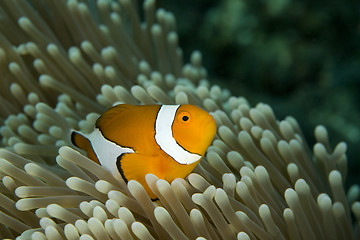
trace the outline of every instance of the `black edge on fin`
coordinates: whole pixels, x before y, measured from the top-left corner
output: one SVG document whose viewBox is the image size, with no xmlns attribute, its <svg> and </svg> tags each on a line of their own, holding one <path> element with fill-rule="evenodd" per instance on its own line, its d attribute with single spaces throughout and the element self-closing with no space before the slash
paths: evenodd
<svg viewBox="0 0 360 240">
<path fill-rule="evenodd" d="M 99 121 L 100 121 L 101 116 L 99 116 L 96 121 L 95 124 L 95 128 L 97 128 L 101 131 L 100 125 Z"/>
<path fill-rule="evenodd" d="M 71 134 L 70 138 L 73 145 L 77 147 L 80 147 L 76 144 L 75 140 L 75 136 L 78 134 L 80 134 L 75 130 L 71 130 Z"/>
<path fill-rule="evenodd" d="M 121 154 L 117 157 L 117 159 L 116 164 L 119 172 L 124 180 L 126 184 L 127 182 L 128 184 L 128 180 L 125 176 L 123 170 L 121 166 L 121 158 L 127 153 L 123 153 Z"/>
<path fill-rule="evenodd" d="M 128 179 L 125 176 L 123 170 L 121 166 L 121 161 L 122 157 L 126 154 L 129 154 L 127 153 L 124 153 L 120 154 L 117 158 L 116 164 L 119 172 L 121 175 L 125 182 L 126 183 L 128 183 Z M 154 202 L 160 199 L 158 198 L 151 198 L 151 201 Z"/>
</svg>

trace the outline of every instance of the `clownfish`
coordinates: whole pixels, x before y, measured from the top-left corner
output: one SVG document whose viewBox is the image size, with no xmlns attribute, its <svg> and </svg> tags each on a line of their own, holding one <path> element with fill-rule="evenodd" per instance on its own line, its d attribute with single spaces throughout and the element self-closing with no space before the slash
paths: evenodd
<svg viewBox="0 0 360 240">
<path fill-rule="evenodd" d="M 216 131 L 215 119 L 207 112 L 193 105 L 136 105 L 120 104 L 110 108 L 97 119 L 94 129 L 89 135 L 73 130 L 71 134 L 71 141 L 77 147 L 86 151 L 89 158 L 107 169 L 116 177 L 122 177 L 124 181 L 135 180 L 142 184 L 151 199 L 157 199 L 156 195 L 149 188 L 145 180 L 145 175 L 151 173 L 162 179 L 170 182 L 176 178 L 185 178 L 195 167 L 201 159 L 212 142 Z"/>
</svg>

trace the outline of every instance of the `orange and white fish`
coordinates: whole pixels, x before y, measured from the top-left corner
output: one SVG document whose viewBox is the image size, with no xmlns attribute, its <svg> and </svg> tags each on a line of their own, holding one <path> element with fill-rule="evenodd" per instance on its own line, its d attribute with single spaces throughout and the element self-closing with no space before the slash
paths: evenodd
<svg viewBox="0 0 360 240">
<path fill-rule="evenodd" d="M 156 198 L 145 181 L 145 175 L 151 173 L 162 179 L 170 182 L 176 178 L 185 178 L 195 167 L 204 155 L 207 149 L 213 140 L 216 130 L 215 120 L 209 113 L 193 105 L 135 105 L 120 104 L 109 109 L 98 118 L 94 131 L 89 134 L 85 134 L 73 131 L 71 135 L 71 139 L 74 145 L 86 151 L 89 158 L 106 168 L 116 177 L 121 177 L 126 181 L 135 180 L 142 184 L 152 200 Z"/>
</svg>

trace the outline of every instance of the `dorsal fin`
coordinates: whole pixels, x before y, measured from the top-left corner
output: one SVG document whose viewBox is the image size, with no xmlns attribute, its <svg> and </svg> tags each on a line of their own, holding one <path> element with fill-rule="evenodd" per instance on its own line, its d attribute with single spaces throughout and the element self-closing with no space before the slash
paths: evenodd
<svg viewBox="0 0 360 240">
<path fill-rule="evenodd" d="M 100 129 L 100 130 L 104 127 L 104 123 L 107 122 L 112 122 L 112 119 L 119 117 L 122 114 L 132 108 L 133 108 L 133 106 L 128 104 L 120 104 L 110 108 L 100 116 L 97 120 L 95 124 L 95 127 Z"/>
</svg>

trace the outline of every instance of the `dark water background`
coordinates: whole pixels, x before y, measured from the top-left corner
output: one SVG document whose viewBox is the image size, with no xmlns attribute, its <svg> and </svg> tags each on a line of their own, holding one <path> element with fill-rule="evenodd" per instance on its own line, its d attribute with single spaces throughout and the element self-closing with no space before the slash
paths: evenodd
<svg viewBox="0 0 360 240">
<path fill-rule="evenodd" d="M 332 148 L 340 141 L 345 141 L 348 145 L 349 172 L 346 185 L 355 183 L 360 184 L 360 39 L 360 2 L 353 0 L 342 1 L 308 0 L 301 1 L 281 0 L 231 0 L 217 1 L 213 0 L 177 1 L 158 0 L 157 6 L 171 11 L 175 14 L 181 46 L 186 60 L 193 50 L 200 50 L 203 55 L 204 65 L 208 71 L 209 79 L 215 83 L 230 89 L 233 95 L 245 96 L 253 106 L 260 101 L 271 105 L 278 119 L 282 119 L 289 115 L 294 116 L 299 122 L 310 145 L 315 144 L 313 129 L 321 123 L 328 129 Z"/>
</svg>

